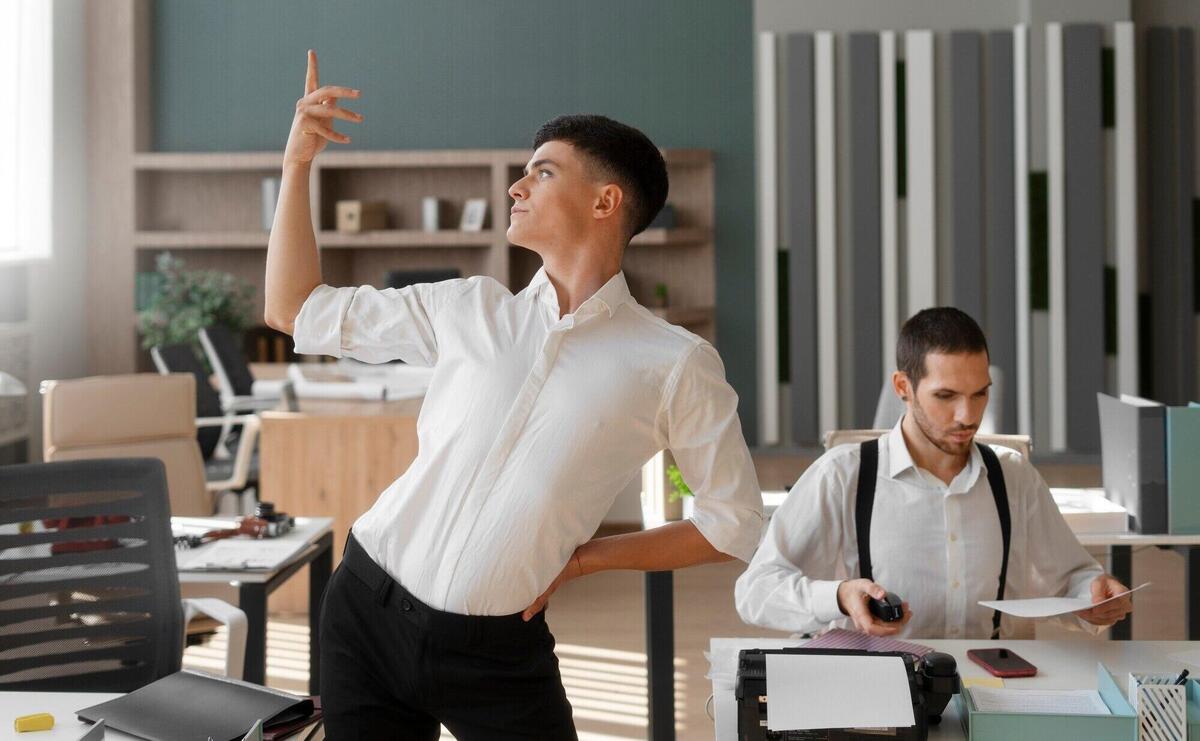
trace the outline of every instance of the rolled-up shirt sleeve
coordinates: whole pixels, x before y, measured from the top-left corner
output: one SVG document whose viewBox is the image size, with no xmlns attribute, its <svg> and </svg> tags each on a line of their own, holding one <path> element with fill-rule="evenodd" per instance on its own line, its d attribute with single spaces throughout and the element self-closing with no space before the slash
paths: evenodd
<svg viewBox="0 0 1200 741">
<path fill-rule="evenodd" d="M 826 460 L 820 460 L 808 468 L 771 519 L 766 535 L 748 568 L 735 584 L 735 606 L 743 621 L 758 626 L 803 633 L 816 633 L 832 626 L 849 622 L 838 606 L 837 589 L 846 573 L 841 557 L 845 482 Z"/>
<path fill-rule="evenodd" d="M 369 286 L 335 288 L 323 284 L 314 289 L 304 303 L 296 319 L 293 335 L 296 353 L 347 357 L 370 363 L 381 363 L 399 359 L 414 365 L 433 366 L 437 360 L 436 315 L 449 295 L 460 289 L 466 281 L 455 280 L 437 283 L 419 284 L 399 289 L 379 289 Z"/>
<path fill-rule="evenodd" d="M 762 499 L 753 462 L 743 436 L 737 410 L 738 395 L 726 381 L 723 364 L 712 345 L 701 343 L 692 347 L 679 362 L 668 382 L 665 403 L 668 446 L 685 481 L 692 490 L 695 498 L 692 522 L 713 547 L 722 552 L 748 562 L 753 555 L 762 534 Z"/>
</svg>

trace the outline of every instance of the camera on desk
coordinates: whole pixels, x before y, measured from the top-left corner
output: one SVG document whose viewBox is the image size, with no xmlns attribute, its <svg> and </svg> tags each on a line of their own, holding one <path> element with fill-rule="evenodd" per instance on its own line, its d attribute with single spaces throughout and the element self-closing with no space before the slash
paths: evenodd
<svg viewBox="0 0 1200 741">
<path fill-rule="evenodd" d="M 269 502 L 259 502 L 256 506 L 254 517 L 265 522 L 265 530 L 262 537 L 278 537 L 291 531 L 294 526 L 294 518 L 285 512 L 276 512 L 274 504 Z"/>
</svg>

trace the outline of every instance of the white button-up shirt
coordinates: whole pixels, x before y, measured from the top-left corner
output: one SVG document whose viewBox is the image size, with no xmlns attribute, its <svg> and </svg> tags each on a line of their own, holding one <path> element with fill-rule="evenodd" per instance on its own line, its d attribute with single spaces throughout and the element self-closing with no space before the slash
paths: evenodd
<svg viewBox="0 0 1200 741">
<path fill-rule="evenodd" d="M 991 635 L 993 611 L 977 604 L 980 600 L 996 600 L 1002 559 L 1002 533 L 981 453 L 973 446 L 968 464 L 948 485 L 914 464 L 898 424 L 880 438 L 876 489 L 870 535 L 873 580 L 909 603 L 913 616 L 900 635 L 927 638 L 986 638 Z M 852 627 L 852 622 L 838 607 L 836 592 L 841 580 L 860 578 L 854 511 L 861 449 L 856 444 L 839 446 L 820 457 L 803 474 L 772 518 L 763 542 L 736 586 L 736 607 L 747 623 L 802 633 L 816 633 L 832 627 Z M 1024 457 L 1008 448 L 994 446 L 1005 480 L 1012 523 L 1006 599 L 1055 596 L 1090 597 L 1090 582 L 1103 571 L 1070 531 L 1039 473 Z M 1093 632 L 1100 630 L 1070 615 L 1058 622 Z M 1015 627 L 1004 615 L 1000 634 L 1009 636 Z"/>
<path fill-rule="evenodd" d="M 736 411 L 737 399 L 714 347 L 697 336 L 654 316 L 631 296 L 623 273 L 618 273 L 573 313 L 561 317 L 556 292 L 542 269 L 517 296 L 492 278 L 480 277 L 393 289 L 316 287 L 295 319 L 296 352 L 351 357 L 374 364 L 397 359 L 434 368 L 417 424 L 419 451 L 414 462 L 353 525 L 352 532 L 370 556 L 414 595 L 436 609 L 470 615 L 501 615 L 522 611 L 548 587 L 577 548 L 594 534 L 616 497 L 656 452 L 669 448 L 695 496 L 694 525 L 716 549 L 746 561 L 752 556 L 762 531 L 761 494 Z"/>
</svg>

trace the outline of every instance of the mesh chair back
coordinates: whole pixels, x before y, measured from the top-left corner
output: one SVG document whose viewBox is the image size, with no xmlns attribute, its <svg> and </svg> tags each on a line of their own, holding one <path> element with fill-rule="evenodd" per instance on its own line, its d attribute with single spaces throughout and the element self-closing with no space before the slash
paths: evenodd
<svg viewBox="0 0 1200 741">
<path fill-rule="evenodd" d="M 220 376 L 223 372 L 235 396 L 251 396 L 254 379 L 240 343 L 236 335 L 224 326 L 214 325 L 200 330 L 202 344 L 209 354 L 214 370 Z"/>
<path fill-rule="evenodd" d="M 179 669 L 182 655 L 183 617 L 170 526 L 164 463 L 156 459 L 100 459 L 0 467 L 0 690 L 129 692 Z"/>
<path fill-rule="evenodd" d="M 157 362 L 161 361 L 160 371 L 164 373 L 189 373 L 196 378 L 196 417 L 221 417 L 223 412 L 218 394 L 209 382 L 207 370 L 196 355 L 192 347 L 188 345 L 179 344 L 167 346 L 157 346 L 152 350 Z M 211 459 L 222 433 L 219 427 L 200 427 L 197 431 L 197 438 L 203 457 L 206 461 Z"/>
</svg>

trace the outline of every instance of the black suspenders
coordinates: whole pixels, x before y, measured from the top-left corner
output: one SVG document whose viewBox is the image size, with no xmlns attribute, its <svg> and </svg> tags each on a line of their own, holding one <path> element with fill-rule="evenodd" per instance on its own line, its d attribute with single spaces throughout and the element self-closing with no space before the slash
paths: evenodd
<svg viewBox="0 0 1200 741">
<path fill-rule="evenodd" d="M 870 550 L 870 533 L 877 476 L 879 439 L 871 439 L 860 444 L 860 464 L 855 507 L 855 530 L 858 544 L 860 577 L 873 580 Z M 999 518 L 1002 536 L 1003 552 L 997 596 L 997 600 L 1004 599 L 1011 535 L 1011 521 L 1006 487 L 998 458 L 989 446 L 977 443 L 987 472 L 987 476 Z M 999 637 L 1001 615 L 999 611 L 994 611 L 992 639 Z"/>
</svg>

